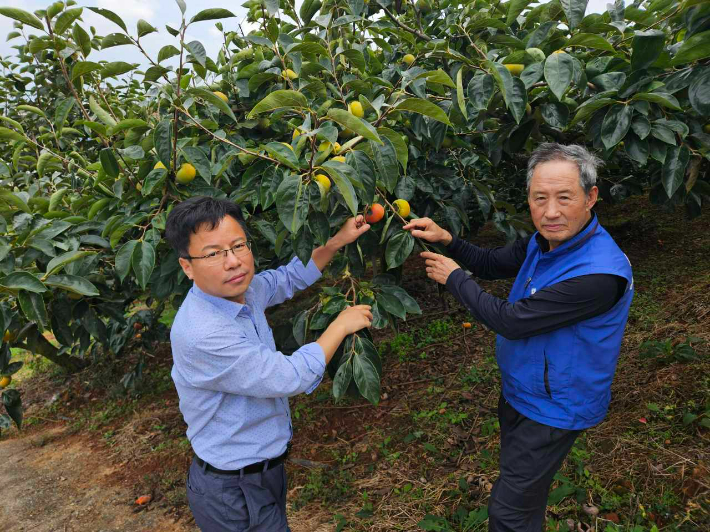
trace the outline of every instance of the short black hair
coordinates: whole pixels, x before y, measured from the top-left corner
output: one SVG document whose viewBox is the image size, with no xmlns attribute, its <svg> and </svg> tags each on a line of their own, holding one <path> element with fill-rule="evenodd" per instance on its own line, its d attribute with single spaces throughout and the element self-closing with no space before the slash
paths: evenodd
<svg viewBox="0 0 710 532">
<path fill-rule="evenodd" d="M 245 222 L 240 208 L 237 204 L 225 199 L 219 199 L 207 196 L 194 196 L 180 203 L 174 207 L 167 218 L 165 236 L 166 240 L 177 253 L 179 257 L 189 258 L 189 244 L 191 235 L 196 233 L 204 224 L 209 230 L 213 230 L 226 216 L 230 216 L 238 222 L 247 234 Z"/>
</svg>

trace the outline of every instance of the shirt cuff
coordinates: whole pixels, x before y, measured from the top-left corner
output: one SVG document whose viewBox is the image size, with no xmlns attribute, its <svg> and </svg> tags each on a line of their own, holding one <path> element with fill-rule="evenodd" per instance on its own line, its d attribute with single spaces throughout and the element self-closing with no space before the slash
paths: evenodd
<svg viewBox="0 0 710 532">
<path fill-rule="evenodd" d="M 321 346 L 316 342 L 313 342 L 306 344 L 301 348 L 307 348 L 307 352 L 312 356 L 306 357 L 306 363 L 310 371 L 316 375 L 317 377 L 313 384 L 305 391 L 306 395 L 312 393 L 321 383 L 326 367 L 325 354 Z"/>
<path fill-rule="evenodd" d="M 322 277 L 322 272 L 318 268 L 313 259 L 310 259 L 307 265 L 305 267 L 298 257 L 294 257 L 291 261 L 289 265 L 295 269 L 299 269 L 301 277 L 306 284 L 309 286 L 313 284 Z"/>
</svg>

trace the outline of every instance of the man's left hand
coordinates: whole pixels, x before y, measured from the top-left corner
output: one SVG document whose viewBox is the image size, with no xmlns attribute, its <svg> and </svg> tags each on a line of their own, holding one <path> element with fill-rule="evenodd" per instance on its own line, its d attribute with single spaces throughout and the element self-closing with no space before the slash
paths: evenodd
<svg viewBox="0 0 710 532">
<path fill-rule="evenodd" d="M 332 236 L 331 243 L 339 249 L 357 240 L 360 236 L 370 229 L 370 225 L 366 223 L 364 218 L 361 214 L 356 217 L 349 218 L 343 225 L 336 235 Z"/>
<path fill-rule="evenodd" d="M 431 252 L 423 252 L 419 255 L 425 259 L 427 276 L 432 279 L 441 284 L 446 284 L 449 275 L 455 270 L 460 269 L 460 266 L 453 260 L 442 255 Z"/>
</svg>

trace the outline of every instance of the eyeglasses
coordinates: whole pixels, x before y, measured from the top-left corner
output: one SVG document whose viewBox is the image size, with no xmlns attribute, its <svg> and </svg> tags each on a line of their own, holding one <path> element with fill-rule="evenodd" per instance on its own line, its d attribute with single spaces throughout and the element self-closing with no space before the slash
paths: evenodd
<svg viewBox="0 0 710 532">
<path fill-rule="evenodd" d="M 227 255 L 230 250 L 235 257 L 243 257 L 250 253 L 251 249 L 251 242 L 245 241 L 246 242 L 241 242 L 228 249 L 216 251 L 203 256 L 195 257 L 187 256 L 184 258 L 195 260 L 201 259 L 204 260 L 207 266 L 214 266 L 222 264 L 226 259 Z"/>
</svg>

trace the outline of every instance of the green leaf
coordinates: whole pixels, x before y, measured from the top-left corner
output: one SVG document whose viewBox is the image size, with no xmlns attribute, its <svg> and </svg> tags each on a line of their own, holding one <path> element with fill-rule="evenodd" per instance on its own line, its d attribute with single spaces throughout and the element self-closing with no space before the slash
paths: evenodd
<svg viewBox="0 0 710 532">
<path fill-rule="evenodd" d="M 115 62 L 112 62 L 105 64 L 101 71 L 102 78 L 113 77 L 118 76 L 136 69 L 138 65 L 119 61 Z"/>
<path fill-rule="evenodd" d="M 323 56 L 328 58 L 328 52 L 326 48 L 320 44 L 316 42 L 302 42 L 291 47 L 288 52 L 289 54 L 294 53 L 300 52 L 304 54 L 311 54 Z"/>
<path fill-rule="evenodd" d="M 45 282 L 46 285 L 59 288 L 85 296 L 98 296 L 99 292 L 95 286 L 89 281 L 82 277 L 74 275 L 52 275 L 47 278 Z"/>
<path fill-rule="evenodd" d="M 120 172 L 120 168 L 118 162 L 112 149 L 110 148 L 105 148 L 100 151 L 100 159 L 101 165 L 103 169 L 107 175 L 113 178 L 117 178 Z"/>
<path fill-rule="evenodd" d="M 652 65 L 660 55 L 663 50 L 665 43 L 666 35 L 663 31 L 657 30 L 648 30 L 646 31 L 636 31 L 633 38 L 631 63 L 632 71 L 645 69 Z"/>
<path fill-rule="evenodd" d="M 75 99 L 71 96 L 60 101 L 57 105 L 55 112 L 55 127 L 59 132 L 62 129 L 70 111 L 71 111 L 75 103 Z"/>
<path fill-rule="evenodd" d="M 144 239 L 135 249 L 132 255 L 131 260 L 132 267 L 138 283 L 144 291 L 145 289 L 155 266 L 155 249 L 152 243 Z"/>
<path fill-rule="evenodd" d="M 149 196 L 156 188 L 162 184 L 167 176 L 167 170 L 162 168 L 158 168 L 150 171 L 146 176 L 144 180 L 142 189 L 141 194 L 145 197 Z"/>
<path fill-rule="evenodd" d="M 328 161 L 321 166 L 328 174 L 335 184 L 345 201 L 349 209 L 353 216 L 356 216 L 358 211 L 358 201 L 352 184 L 345 174 L 344 170 L 347 170 L 347 165 L 334 161 Z"/>
<path fill-rule="evenodd" d="M 285 143 L 275 142 L 270 142 L 264 147 L 270 155 L 281 163 L 295 170 L 299 168 L 298 158 L 297 158 L 293 149 Z"/>
<path fill-rule="evenodd" d="M 258 103 L 254 107 L 246 118 L 252 118 L 261 113 L 281 108 L 305 108 L 309 106 L 305 95 L 296 91 L 290 90 L 278 90 L 269 94 Z"/>
<path fill-rule="evenodd" d="M 117 14 L 112 11 L 105 9 L 93 7 L 88 7 L 88 9 L 104 17 L 113 22 L 123 29 L 127 33 L 128 31 L 126 26 L 122 19 Z"/>
<path fill-rule="evenodd" d="M 403 302 L 399 300 L 396 296 L 386 292 L 382 292 L 376 296 L 377 304 L 383 309 L 397 317 L 403 319 L 406 317 L 406 311 Z"/>
<path fill-rule="evenodd" d="M 119 33 L 113 33 L 104 37 L 101 42 L 101 48 L 102 50 L 118 46 L 130 45 L 134 43 L 129 37 L 123 34 Z"/>
<path fill-rule="evenodd" d="M 36 293 L 42 293 L 48 290 L 46 286 L 35 276 L 28 272 L 16 271 L 0 279 L 0 286 L 13 290 L 24 290 Z"/>
<path fill-rule="evenodd" d="M 204 68 L 206 65 L 206 51 L 204 47 L 201 42 L 195 40 L 191 42 L 186 44 L 185 46 L 195 60 Z"/>
<path fill-rule="evenodd" d="M 137 128 L 147 129 L 149 126 L 147 122 L 141 119 L 133 118 L 122 120 L 115 125 L 110 131 L 110 135 L 115 135 L 119 133 L 130 129 Z"/>
<path fill-rule="evenodd" d="M 597 110 L 609 105 L 616 103 L 616 100 L 609 98 L 602 98 L 595 100 L 587 100 L 585 103 L 578 107 L 576 115 L 568 127 L 569 128 L 584 120 L 593 114 Z"/>
<path fill-rule="evenodd" d="M 485 64 L 491 72 L 491 74 L 496 81 L 506 103 L 507 99 L 512 89 L 512 76 L 506 67 L 499 63 L 491 62 L 490 61 Z"/>
<path fill-rule="evenodd" d="M 357 353 L 353 357 L 353 376 L 359 390 L 363 397 L 364 397 L 374 405 L 378 405 L 380 397 L 380 377 L 375 367 L 369 359 Z"/>
<path fill-rule="evenodd" d="M 95 252 L 83 250 L 76 250 L 67 252 L 54 258 L 48 263 L 45 278 L 59 271 L 68 264 L 89 255 L 95 255 Z"/>
<path fill-rule="evenodd" d="M 337 371 L 333 380 L 333 395 L 336 399 L 340 399 L 346 392 L 352 379 L 353 371 L 352 357 L 349 357 L 345 362 L 341 363 Z"/>
<path fill-rule="evenodd" d="M 565 45 L 567 47 L 578 46 L 600 50 L 611 52 L 615 51 L 612 45 L 605 38 L 600 35 L 585 33 L 580 33 L 573 36 Z M 566 55 L 564 54 L 553 54 L 553 56 Z"/>
<path fill-rule="evenodd" d="M 459 109 L 463 116 L 467 120 L 468 118 L 465 97 L 464 98 L 463 79 L 463 72 L 464 68 L 463 67 L 458 70 L 456 78 L 456 92 L 457 104 Z"/>
<path fill-rule="evenodd" d="M 631 119 L 634 110 L 632 106 L 622 105 L 617 104 L 611 107 L 607 112 L 603 121 L 601 131 L 601 139 L 605 147 L 609 149 L 616 145 L 626 136 L 631 124 Z"/>
<path fill-rule="evenodd" d="M 511 90 L 507 101 L 508 107 L 516 122 L 518 125 L 525 115 L 527 102 L 527 91 L 523 82 L 523 81 L 516 77 L 512 79 Z"/>
<path fill-rule="evenodd" d="M 366 66 L 365 58 L 363 54 L 360 50 L 352 49 L 348 49 L 339 54 L 345 56 L 353 67 L 365 72 Z"/>
<path fill-rule="evenodd" d="M 137 23 L 137 32 L 138 38 L 140 38 L 151 33 L 159 31 L 149 23 L 143 19 L 139 19 Z"/>
<path fill-rule="evenodd" d="M 700 75 L 696 77 L 689 87 L 688 92 L 688 97 L 692 107 L 700 116 L 710 116 L 710 68 L 705 66 Z"/>
<path fill-rule="evenodd" d="M 710 30 L 695 35 L 684 41 L 681 47 L 677 52 L 671 61 L 671 66 L 676 66 L 705 58 L 710 56 Z"/>
<path fill-rule="evenodd" d="M 358 189 L 358 194 L 363 204 L 371 204 L 375 196 L 376 180 L 375 168 L 371 159 L 361 151 L 357 150 L 347 155 L 348 165 L 354 168 L 362 183 L 362 189 Z M 379 145 L 372 144 L 371 146 L 377 147 Z"/>
<path fill-rule="evenodd" d="M 363 119 L 359 118 L 347 111 L 342 109 L 329 109 L 327 116 L 344 127 L 365 138 L 376 142 L 382 145 L 382 141 L 377 133 L 376 129 L 369 123 Z"/>
<path fill-rule="evenodd" d="M 410 98 L 400 102 L 395 105 L 395 108 L 400 111 L 408 111 L 417 113 L 428 117 L 450 126 L 452 125 L 444 111 L 437 105 L 427 100 L 419 98 Z"/>
<path fill-rule="evenodd" d="M 391 142 L 395 149 L 397 159 L 405 171 L 406 172 L 408 161 L 408 157 L 409 153 L 407 144 L 402 138 L 401 134 L 391 129 L 384 127 L 380 127 L 376 129 L 380 136 L 385 137 Z"/>
<path fill-rule="evenodd" d="M 659 92 L 654 92 L 652 93 L 638 93 L 633 96 L 631 100 L 636 101 L 641 100 L 656 103 L 674 110 L 680 111 L 681 109 L 677 99 L 673 95 Z"/>
<path fill-rule="evenodd" d="M 549 55 L 545 60 L 544 75 L 550 89 L 558 100 L 562 100 L 563 95 L 569 87 L 573 78 L 574 70 L 574 63 L 572 58 L 569 54 L 563 53 Z"/>
<path fill-rule="evenodd" d="M 1 7 L 0 10 L 0 14 L 40 30 L 44 30 L 44 26 L 41 20 L 31 13 L 18 8 Z"/>
<path fill-rule="evenodd" d="M 75 24 L 72 30 L 72 36 L 75 42 L 80 48 L 84 56 L 87 57 L 90 53 L 92 49 L 91 44 L 91 39 L 87 32 L 78 24 Z"/>
<path fill-rule="evenodd" d="M 586 11 L 588 0 L 559 0 L 567 19 L 569 28 L 573 29 L 577 27 L 583 19 Z"/>
<path fill-rule="evenodd" d="M 211 166 L 209 160 L 202 150 L 199 147 L 185 146 L 182 151 L 184 156 L 196 169 L 198 173 L 205 181 L 209 185 L 211 184 L 212 180 Z"/>
<path fill-rule="evenodd" d="M 72 69 L 71 76 L 72 81 L 88 73 L 101 70 L 103 67 L 101 64 L 93 62 L 87 61 L 79 61 L 74 64 Z"/>
<path fill-rule="evenodd" d="M 80 7 L 66 10 L 59 15 L 56 20 L 54 26 L 53 30 L 56 35 L 60 35 L 64 33 L 74 22 L 74 21 L 80 17 L 84 9 Z"/>
<path fill-rule="evenodd" d="M 391 269 L 401 265 L 412 252 L 414 245 L 414 239 L 409 232 L 401 230 L 397 232 L 388 240 L 385 252 L 385 257 L 387 265 L 387 269 Z"/>
<path fill-rule="evenodd" d="M 534 0 L 511 0 L 509 4 L 506 23 L 509 26 L 515 22 L 517 18 L 527 7 Z"/>
<path fill-rule="evenodd" d="M 125 243 L 118 251 L 115 258 L 115 269 L 122 283 L 124 281 L 130 271 L 132 263 L 132 258 L 136 248 L 141 243 L 137 240 L 133 240 Z"/>
<path fill-rule="evenodd" d="M 456 85 L 449 75 L 441 69 L 437 69 L 439 70 L 424 72 L 419 74 L 412 79 L 415 80 L 425 78 L 428 82 L 441 84 L 451 88 L 456 88 Z"/>
<path fill-rule="evenodd" d="M 2 400 L 6 410 L 11 419 L 16 423 L 19 430 L 22 425 L 23 412 L 21 398 L 19 391 L 15 389 L 11 389 L 9 390 L 5 390 L 2 395 Z"/>
<path fill-rule="evenodd" d="M 206 100 L 228 116 L 237 124 L 237 119 L 229 105 L 218 96 L 209 90 L 202 88 L 190 88 L 187 92 L 192 95 L 202 98 Z"/>
<path fill-rule="evenodd" d="M 105 124 L 110 127 L 116 126 L 116 120 L 112 117 L 110 113 L 103 109 L 93 97 L 94 96 L 89 96 L 89 105 L 92 112 Z"/>
<path fill-rule="evenodd" d="M 56 163 L 60 161 L 54 154 L 48 151 L 43 151 L 40 155 L 37 160 L 37 172 L 40 177 L 44 176 L 46 168 L 51 164 Z"/>
<path fill-rule="evenodd" d="M 4 127 L 0 127 L 0 139 L 4 140 L 19 141 L 24 141 L 25 137 L 21 134 L 13 130 Z"/>
<path fill-rule="evenodd" d="M 22 110 L 33 113 L 34 114 L 43 118 L 47 118 L 45 112 L 37 107 L 29 105 L 17 105 L 16 108 L 18 110 Z"/>
<path fill-rule="evenodd" d="M 172 45 L 166 45 L 160 49 L 158 56 L 158 63 L 159 63 L 171 57 L 179 55 L 180 53 L 179 49 Z"/>
<path fill-rule="evenodd" d="M 172 137 L 173 129 L 172 120 L 168 119 L 164 119 L 155 127 L 153 135 L 154 144 L 159 160 L 164 164 L 166 168 L 171 168 L 172 164 Z"/>
<path fill-rule="evenodd" d="M 369 145 L 372 152 L 378 175 L 378 179 L 382 182 L 390 193 L 393 193 L 399 179 L 399 168 L 397 160 L 396 151 L 389 139 L 385 138 L 383 146 L 372 142 Z"/>
<path fill-rule="evenodd" d="M 663 165 L 661 178 L 663 186 L 669 198 L 673 196 L 676 191 L 683 183 L 686 170 L 690 157 L 689 150 L 684 146 L 677 147 L 675 146 L 668 149 L 664 165 Z"/>
<path fill-rule="evenodd" d="M 221 19 L 235 17 L 235 15 L 230 11 L 226 9 L 216 8 L 204 9 L 206 10 L 201 11 L 190 20 L 190 24 L 201 21 Z"/>
<path fill-rule="evenodd" d="M 43 298 L 40 294 L 24 290 L 20 290 L 18 297 L 21 309 L 29 321 L 36 322 L 41 332 L 47 327 L 49 320 Z"/>
<path fill-rule="evenodd" d="M 308 214 L 309 196 L 308 189 L 303 184 L 300 176 L 296 174 L 292 174 L 283 179 L 276 192 L 276 204 L 279 217 L 287 230 L 292 234 L 297 233 L 304 223 Z"/>
<path fill-rule="evenodd" d="M 18 196 L 12 192 L 4 188 L 0 188 L 0 202 L 4 202 L 19 209 L 26 213 L 31 214 L 32 212 L 28 205 Z"/>
</svg>

